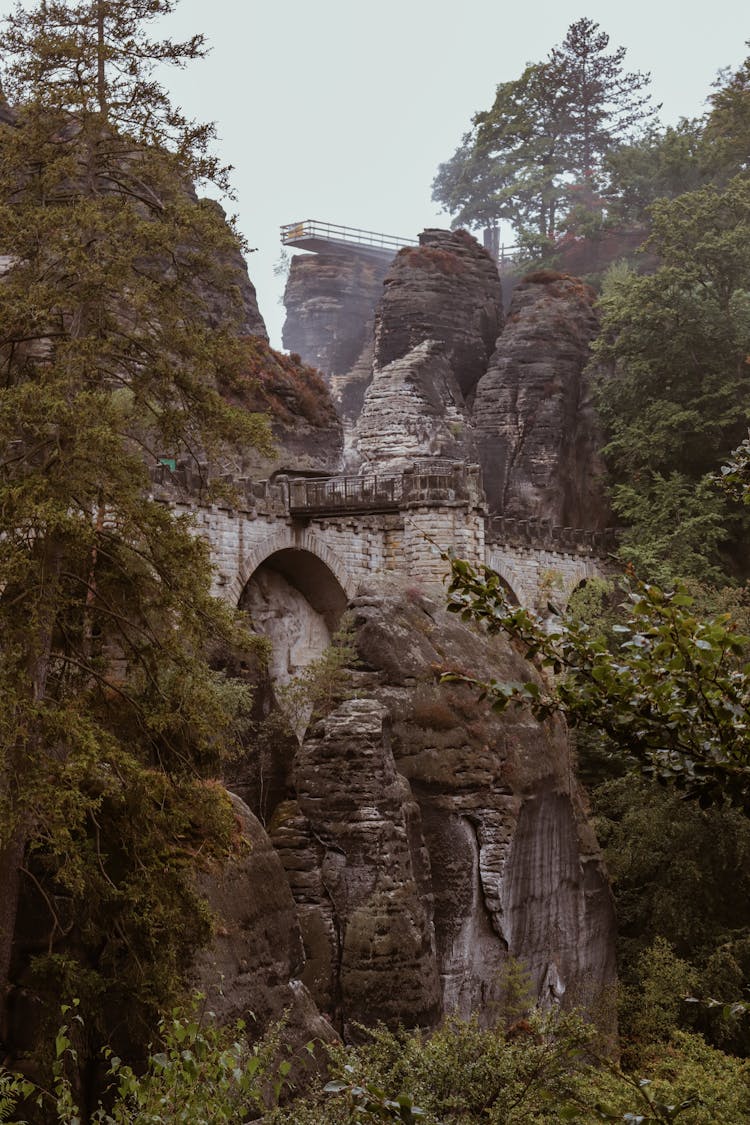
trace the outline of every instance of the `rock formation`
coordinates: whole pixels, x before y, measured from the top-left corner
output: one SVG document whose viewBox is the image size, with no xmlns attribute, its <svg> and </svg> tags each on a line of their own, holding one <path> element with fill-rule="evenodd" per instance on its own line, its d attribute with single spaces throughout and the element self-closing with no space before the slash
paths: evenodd
<svg viewBox="0 0 750 1125">
<path fill-rule="evenodd" d="M 383 297 L 377 309 L 372 355 L 372 373 L 350 443 L 358 464 L 369 469 L 376 465 L 383 471 L 398 470 L 416 457 L 436 457 L 459 460 L 475 460 L 468 405 L 475 386 L 485 370 L 502 320 L 500 284 L 495 264 L 477 242 L 465 233 L 428 230 L 420 235 L 420 247 L 400 250 L 385 280 Z M 352 373 L 352 381 L 360 393 L 365 381 L 361 362 Z"/>
<path fill-rule="evenodd" d="M 375 370 L 381 370 L 427 340 L 438 341 L 449 363 L 462 394 L 467 398 L 484 372 L 502 324 L 500 281 L 495 263 L 483 248 L 466 232 L 428 229 L 419 236 L 420 247 L 402 249 L 396 257 L 384 283 L 384 292 L 376 314 L 374 360 Z"/>
<path fill-rule="evenodd" d="M 256 480 L 280 471 L 330 473 L 339 470 L 343 446 L 342 427 L 321 374 L 316 370 L 301 362 L 298 356 L 287 356 L 272 349 L 263 337 L 253 336 L 245 340 L 242 351 L 242 368 L 224 390 L 230 401 L 249 410 L 266 414 L 270 424 L 274 447 L 269 456 L 248 450 L 244 467 Z"/>
<path fill-rule="evenodd" d="M 444 670 L 520 681 L 536 674 L 503 639 L 480 635 L 451 616 L 419 585 L 400 587 L 382 582 L 360 592 L 349 605 L 358 663 L 308 727 L 282 719 L 250 748 L 233 781 L 264 822 L 288 883 L 274 867 L 268 928 L 255 910 L 244 906 L 203 965 L 222 965 L 240 998 L 247 974 L 272 978 L 273 987 L 256 1001 L 265 1013 L 289 1001 L 304 1027 L 316 1018 L 311 1002 L 345 1038 L 356 1037 L 357 1022 L 434 1026 L 449 1011 L 490 1024 L 502 1013 L 510 967 L 516 959 L 527 971 L 541 1003 L 594 1005 L 614 983 L 614 920 L 608 882 L 573 774 L 567 732 L 557 719 L 541 724 L 519 710 L 497 717 L 464 684 L 440 685 Z M 590 289 L 571 278 L 541 273 L 519 285 L 503 332 L 498 273 L 488 255 L 465 233 L 426 231 L 418 248 L 401 250 L 386 277 L 369 341 L 365 329 L 380 282 L 360 264 L 324 256 L 295 258 L 287 290 L 289 317 L 284 342 L 325 368 L 349 433 L 347 456 L 366 469 L 384 473 L 421 459 L 472 460 L 478 435 L 487 492 L 496 511 L 519 516 L 540 515 L 559 523 L 598 520 L 593 432 L 582 369 L 597 323 Z M 335 465 L 341 445 L 322 383 L 294 357 L 274 357 L 261 341 L 252 375 L 258 387 L 255 408 L 270 407 L 281 449 L 276 464 L 290 470 Z M 242 603 L 276 643 L 272 677 L 278 685 L 299 669 L 333 632 L 322 606 L 308 610 L 302 573 L 283 570 L 259 566 Z M 246 871 L 250 895 L 264 894 L 274 861 L 258 824 L 251 829 L 262 876 Z M 230 872 L 216 902 L 222 918 L 241 897 L 239 868 Z"/>
<path fill-rule="evenodd" d="M 305 961 L 300 930 L 295 913 L 295 906 L 279 858 L 260 823 L 239 798 L 232 798 L 241 844 L 236 857 L 220 872 L 200 874 L 198 882 L 215 917 L 215 936 L 210 946 L 199 953 L 193 969 L 194 985 L 206 998 L 220 1023 L 231 1024 L 242 1018 L 252 1038 L 258 1036 L 284 1012 L 283 1039 L 295 1052 L 313 1039 L 328 1043 L 337 1038 L 333 1028 L 320 1014 L 310 994 L 300 978 Z"/>
<path fill-rule="evenodd" d="M 350 1035 L 355 1021 L 435 1025 L 441 1009 L 429 894 L 424 882 L 424 860 L 420 863 L 419 812 L 405 779 L 398 773 L 383 732 L 388 711 L 374 698 L 348 699 L 321 721 L 304 741 L 294 763 L 293 777 L 296 799 L 277 809 L 270 832 L 289 874 L 308 951 L 307 981 L 322 1010 L 331 1012 L 341 1030 Z"/>
<path fill-rule="evenodd" d="M 464 685 L 438 685 L 439 674 L 449 668 L 519 680 L 533 674 L 505 641 L 478 636 L 417 589 L 373 588 L 352 602 L 356 646 L 363 669 L 355 674 L 359 690 L 314 724 L 295 756 L 287 796 L 273 815 L 269 832 L 285 867 L 298 910 L 307 960 L 302 977 L 320 1007 L 346 1035 L 354 1021 L 432 1025 L 449 1010 L 490 1023 L 502 1009 L 504 978 L 511 957 L 524 963 L 542 1002 L 591 1003 L 612 985 L 614 920 L 606 876 L 574 781 L 565 729 L 556 720 L 541 725 L 520 712 L 497 717 Z"/>
<path fill-rule="evenodd" d="M 347 471 L 398 471 L 417 457 L 480 460 L 490 512 L 516 519 L 545 519 L 553 525 L 603 529 L 610 518 L 602 487 L 603 466 L 598 453 L 601 443 L 584 373 L 590 344 L 598 329 L 593 290 L 572 277 L 550 271 L 535 272 L 515 285 L 507 323 L 503 326 L 500 282 L 495 265 L 484 249 L 464 231 L 424 230 L 419 246 L 401 249 L 385 277 L 369 340 L 361 305 L 337 303 L 337 316 L 349 317 L 349 334 L 363 344 L 345 374 L 340 365 L 329 381 L 344 428 L 344 464 Z M 299 331 L 301 307 L 314 310 L 321 299 L 320 278 L 347 290 L 355 275 L 342 259 L 324 257 L 318 267 L 312 254 L 290 277 L 288 332 Z M 343 321 L 327 325 L 322 314 L 317 323 L 316 360 L 331 372 Z"/>
<path fill-rule="evenodd" d="M 382 368 L 376 369 L 355 428 L 352 446 L 361 468 L 384 473 L 401 471 L 417 458 L 432 457 L 472 461 L 470 422 L 464 399 L 444 350 L 437 341 L 427 340 Z"/>
<path fill-rule="evenodd" d="M 258 964 L 257 973 L 271 973 L 282 994 L 301 989 L 340 1033 L 353 1038 L 357 1022 L 434 1026 L 448 1011 L 492 1023 L 503 1009 L 508 970 L 514 959 L 525 966 L 540 1002 L 593 1005 L 614 983 L 614 921 L 608 883 L 573 775 L 567 732 L 557 719 L 541 724 L 519 711 L 497 717 L 464 684 L 440 685 L 440 673 L 449 669 L 517 681 L 536 675 L 503 639 L 483 637 L 453 618 L 423 588 L 376 584 L 350 603 L 359 666 L 348 674 L 355 688 L 326 703 L 305 734 L 304 725 L 259 740 L 233 780 L 266 824 L 293 897 L 302 945 L 280 965 Z M 590 289 L 571 278 L 545 272 L 518 285 L 504 331 L 496 267 L 466 234 L 427 231 L 418 248 L 401 251 L 385 280 L 370 342 L 357 338 L 358 359 L 347 375 L 335 371 L 345 344 L 330 316 L 342 314 L 343 304 L 322 301 L 327 262 L 297 267 L 289 281 L 311 325 L 328 319 L 329 342 L 314 358 L 325 363 L 351 429 L 348 454 L 365 468 L 387 473 L 424 458 L 473 459 L 477 433 L 488 495 L 496 512 L 583 524 L 601 519 L 593 473 L 595 438 L 582 371 L 597 323 Z M 294 357 L 273 357 L 260 341 L 255 378 L 281 443 L 278 465 L 290 469 L 332 466 L 341 449 L 322 383 Z M 277 685 L 303 665 L 333 631 L 321 608 L 309 614 L 286 579 L 261 567 L 248 585 L 245 605 L 277 644 L 272 668 Z M 309 304 L 303 301 L 303 275 L 314 282 Z M 279 746 L 272 763 L 267 756 L 274 736 Z"/>
<path fill-rule="evenodd" d="M 232 239 L 233 244 L 220 258 L 218 264 L 234 285 L 237 308 L 232 310 L 237 330 L 242 335 L 260 337 L 267 341 L 268 335 L 265 323 L 258 306 L 256 290 L 249 276 L 246 262 L 238 242 Z M 193 281 L 202 301 L 212 327 L 226 326 L 227 314 L 226 283 L 224 278 L 221 293 L 197 276 Z M 226 212 L 216 200 L 202 199 L 201 204 L 205 209 L 214 208 L 226 222 Z M 195 192 L 190 192 L 191 196 L 195 197 Z"/>
<path fill-rule="evenodd" d="M 354 253 L 332 253 L 295 255 L 292 259 L 284 296 L 287 315 L 283 330 L 283 346 L 294 353 L 298 353 L 305 362 L 319 368 L 329 376 L 342 375 L 352 368 L 371 334 L 375 307 L 381 295 L 383 282 L 389 263 Z"/>
<path fill-rule="evenodd" d="M 599 528 L 606 526 L 607 512 L 601 488 L 602 465 L 596 453 L 601 443 L 589 397 L 588 382 L 583 374 L 590 344 L 598 328 L 593 291 L 579 280 L 547 270 L 529 276 L 515 289 L 508 319 L 486 372 L 478 383 L 472 412 L 490 511 L 511 517 L 550 519 L 554 525 Z"/>
</svg>

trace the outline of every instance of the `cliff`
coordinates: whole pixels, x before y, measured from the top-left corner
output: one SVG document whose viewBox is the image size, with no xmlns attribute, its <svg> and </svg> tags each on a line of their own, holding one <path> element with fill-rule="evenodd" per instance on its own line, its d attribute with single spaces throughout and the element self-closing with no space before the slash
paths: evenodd
<svg viewBox="0 0 750 1125">
<path fill-rule="evenodd" d="M 345 1035 L 352 1036 L 355 1022 L 434 1026 L 447 1011 L 491 1023 L 502 1008 L 504 975 L 513 957 L 529 969 L 540 1002 L 590 1005 L 614 983 L 614 921 L 607 879 L 574 781 L 565 729 L 558 721 L 539 724 L 520 712 L 497 717 L 464 685 L 438 685 L 440 671 L 464 667 L 476 674 L 521 679 L 532 673 L 504 640 L 481 637 L 449 615 L 438 602 L 415 589 L 375 586 L 354 599 L 351 609 L 359 670 L 352 673 L 356 694 L 329 709 L 309 731 L 290 765 L 287 799 L 276 806 L 269 832 L 284 866 L 296 904 L 307 959 L 301 977 L 319 1006 Z"/>
<path fill-rule="evenodd" d="M 479 635 L 450 616 L 419 582 L 407 588 L 380 580 L 361 590 L 349 605 L 357 657 L 306 731 L 306 712 L 294 738 L 279 712 L 276 732 L 252 745 L 233 781 L 263 821 L 288 879 L 304 951 L 280 976 L 294 975 L 339 1033 L 354 1038 L 358 1022 L 434 1026 L 449 1012 L 491 1023 L 503 1008 L 505 977 L 514 958 L 527 967 L 540 1002 L 594 1007 L 614 984 L 614 920 L 608 883 L 574 776 L 567 732 L 558 720 L 540 724 L 520 711 L 496 716 L 464 685 L 440 685 L 440 672 L 458 669 L 485 678 L 524 680 L 536 675 L 503 639 Z M 498 275 L 486 253 L 466 234 L 426 231 L 418 247 L 400 252 L 385 278 L 371 331 L 349 373 L 331 376 L 350 424 L 348 457 L 381 473 L 421 458 L 481 459 L 490 505 L 505 515 L 595 526 L 603 509 L 594 478 L 596 435 L 582 372 L 597 324 L 592 292 L 576 279 L 554 274 L 533 275 L 518 286 L 503 326 Z M 261 583 L 247 607 L 278 645 L 271 666 L 277 689 L 332 632 L 304 608 L 306 583 L 288 559 L 279 566 L 289 582 Z M 297 357 L 280 362 L 283 391 L 263 384 L 264 353 L 255 372 L 293 458 L 294 429 L 305 415 Z M 320 435 L 334 431 L 323 383 L 307 370 L 303 378 L 313 384 Z M 304 266 L 317 284 L 327 266 Z"/>
<path fill-rule="evenodd" d="M 608 513 L 602 487 L 603 466 L 597 451 L 602 446 L 584 372 L 590 345 L 598 329 L 594 291 L 575 278 L 545 270 L 528 276 L 515 288 L 507 321 L 487 368 L 477 386 L 473 409 L 475 432 L 490 512 L 513 518 L 544 518 L 556 525 L 599 529 L 606 526 Z"/>
<path fill-rule="evenodd" d="M 223 388 L 226 397 L 235 404 L 267 416 L 273 440 L 273 451 L 267 456 L 252 450 L 246 451 L 242 470 L 257 479 L 282 471 L 333 473 L 339 468 L 343 446 L 342 426 L 321 373 L 303 362 L 297 355 L 287 356 L 271 348 L 264 337 L 254 336 L 242 341 L 237 369 Z"/>
<path fill-rule="evenodd" d="M 300 355 L 305 362 L 319 368 L 329 376 L 343 375 L 352 368 L 371 334 L 374 314 L 388 265 L 363 256 L 331 253 L 295 255 L 292 259 L 284 294 L 284 302 L 287 313 L 282 335 L 284 348 Z"/>
<path fill-rule="evenodd" d="M 470 428 L 469 403 L 476 384 L 485 371 L 502 321 L 500 281 L 494 264 L 488 254 L 466 233 L 428 230 L 420 234 L 420 247 L 401 249 L 385 279 L 383 294 L 376 313 L 372 353 L 372 373 L 352 435 L 351 445 L 359 464 L 397 471 L 416 457 L 427 456 L 461 460 L 475 460 Z M 363 385 L 363 373 L 358 365 L 354 374 L 358 388 Z"/>
<path fill-rule="evenodd" d="M 584 371 L 598 326 L 594 291 L 573 276 L 542 270 L 519 281 L 513 291 L 507 321 L 503 323 L 501 284 L 493 260 L 465 231 L 425 230 L 420 236 L 420 246 L 401 249 L 382 281 L 376 307 L 377 285 L 353 295 L 364 275 L 342 258 L 315 256 L 295 260 L 287 289 L 289 333 L 299 330 L 301 308 L 316 313 L 316 358 L 329 373 L 329 385 L 344 428 L 344 455 L 347 470 L 397 471 L 419 456 L 480 461 L 490 513 L 516 519 L 544 519 L 555 525 L 603 529 L 611 520 L 602 485 L 604 469 L 598 451 L 602 443 Z M 350 369 L 344 371 L 340 339 L 352 340 Z"/>
</svg>

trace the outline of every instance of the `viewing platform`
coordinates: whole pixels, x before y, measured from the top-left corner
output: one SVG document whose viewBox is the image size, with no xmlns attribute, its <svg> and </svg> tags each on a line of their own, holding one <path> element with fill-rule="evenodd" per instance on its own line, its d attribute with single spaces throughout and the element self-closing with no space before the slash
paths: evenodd
<svg viewBox="0 0 750 1125">
<path fill-rule="evenodd" d="M 318 253 L 331 253 L 354 254 L 371 258 L 384 263 L 390 262 L 398 251 L 404 247 L 418 245 L 417 240 L 397 237 L 371 231 L 309 219 L 281 226 L 281 241 L 284 246 L 291 246 Z"/>
</svg>

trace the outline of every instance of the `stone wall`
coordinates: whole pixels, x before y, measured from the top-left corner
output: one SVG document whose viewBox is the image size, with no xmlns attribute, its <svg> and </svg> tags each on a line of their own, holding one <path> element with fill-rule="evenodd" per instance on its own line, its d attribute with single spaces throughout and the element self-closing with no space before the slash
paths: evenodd
<svg viewBox="0 0 750 1125">
<path fill-rule="evenodd" d="M 428 581 L 440 581 L 448 566 L 440 557 L 440 551 L 448 548 L 478 564 L 484 559 L 484 519 L 465 503 L 455 502 L 439 509 L 421 505 L 394 514 L 346 515 L 306 521 L 219 506 L 197 507 L 187 504 L 174 504 L 176 514 L 192 514 L 197 532 L 210 542 L 215 569 L 214 593 L 237 605 L 247 583 L 255 570 L 274 553 L 286 550 L 309 552 L 325 564 L 348 597 L 353 597 L 361 583 L 375 574 L 388 573 L 421 578 Z"/>
<path fill-rule="evenodd" d="M 605 573 L 605 564 L 597 557 L 529 547 L 521 547 L 495 543 L 488 546 L 486 554 L 487 564 L 501 576 L 511 589 L 519 604 L 545 612 L 547 603 L 562 607 L 567 603 L 574 590 L 585 580 L 594 577 L 602 577 Z"/>
<path fill-rule="evenodd" d="M 571 529 L 538 527 L 526 522 L 519 533 L 519 521 L 487 521 L 481 507 L 478 480 L 468 469 L 457 499 L 427 501 L 428 492 L 412 486 L 415 499 L 405 502 L 399 511 L 293 518 L 288 515 L 287 484 L 266 485 L 246 508 L 210 505 L 164 498 L 178 514 L 192 515 L 198 533 L 209 541 L 215 568 L 214 593 L 237 605 L 251 576 L 267 559 L 281 551 L 307 552 L 323 563 L 347 598 L 353 597 L 364 582 L 379 574 L 393 574 L 431 584 L 441 583 L 449 567 L 442 555 L 449 550 L 476 566 L 489 565 L 501 575 L 521 604 L 545 608 L 547 601 L 565 604 L 580 581 L 606 573 L 605 548 L 597 537 Z"/>
</svg>

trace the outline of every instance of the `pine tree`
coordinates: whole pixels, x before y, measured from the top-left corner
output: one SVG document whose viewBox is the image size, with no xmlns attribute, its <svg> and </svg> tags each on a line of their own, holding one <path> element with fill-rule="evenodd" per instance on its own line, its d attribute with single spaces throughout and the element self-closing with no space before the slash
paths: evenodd
<svg viewBox="0 0 750 1125">
<path fill-rule="evenodd" d="M 625 47 L 608 54 L 609 37 L 592 21 L 584 18 L 571 25 L 561 46 L 553 48 L 545 62 L 528 66 L 519 79 L 499 85 L 492 109 L 475 115 L 472 129 L 452 159 L 440 167 L 433 185 L 433 198 L 456 217 L 454 225 L 489 225 L 503 219 L 511 222 L 518 236 L 533 245 L 554 239 L 565 224 L 566 216 L 592 200 L 603 160 L 615 145 L 654 119 L 647 90 L 650 76 L 623 70 Z"/>
<path fill-rule="evenodd" d="M 558 75 L 544 65 L 528 66 L 519 79 L 498 85 L 492 110 L 474 115 L 474 131 L 466 135 L 461 147 L 451 160 L 440 167 L 433 185 L 433 197 L 457 216 L 454 225 L 490 226 L 499 220 L 509 221 L 517 231 L 532 231 L 543 240 L 554 238 L 558 211 L 565 189 L 558 179 L 565 125 L 560 103 L 560 85 Z"/>
<path fill-rule="evenodd" d="M 623 66 L 626 49 L 621 46 L 608 55 L 609 36 L 592 20 L 583 17 L 571 25 L 561 46 L 551 50 L 548 65 L 559 75 L 562 84 L 561 99 L 566 119 L 566 146 L 562 169 L 578 181 L 589 181 L 594 178 L 603 158 L 617 139 L 630 135 L 635 128 L 652 118 L 654 112 L 647 92 L 650 76 L 638 72 L 624 73 Z"/>
<path fill-rule="evenodd" d="M 0 34 L 4 90 L 12 110 L 0 114 L 0 253 L 6 269 L 0 285 L 0 454 L 0 806 L 0 997 L 6 1006 L 21 880 L 32 879 L 49 906 L 50 950 L 46 972 L 62 974 L 80 991 L 151 1011 L 171 993 L 189 950 L 209 932 L 185 865 L 193 850 L 216 855 L 228 846 L 233 818 L 220 788 L 205 785 L 237 745 L 247 693 L 211 670 L 210 646 L 241 642 L 231 613 L 210 596 L 209 554 L 188 523 L 149 497 L 149 469 L 165 454 L 203 460 L 265 440 L 260 420 L 231 408 L 222 394 L 243 361 L 235 280 L 224 266 L 238 239 L 215 204 L 195 198 L 194 182 L 226 183 L 226 173 L 208 152 L 212 129 L 185 120 L 153 77 L 155 65 L 200 57 L 202 39 L 150 41 L 147 23 L 172 11 L 172 0 L 44 0 L 28 10 L 19 5 Z M 78 955 L 57 956 L 55 940 L 76 921 Z M 225 314 L 218 326 L 212 312 L 218 299 Z"/>
</svg>

